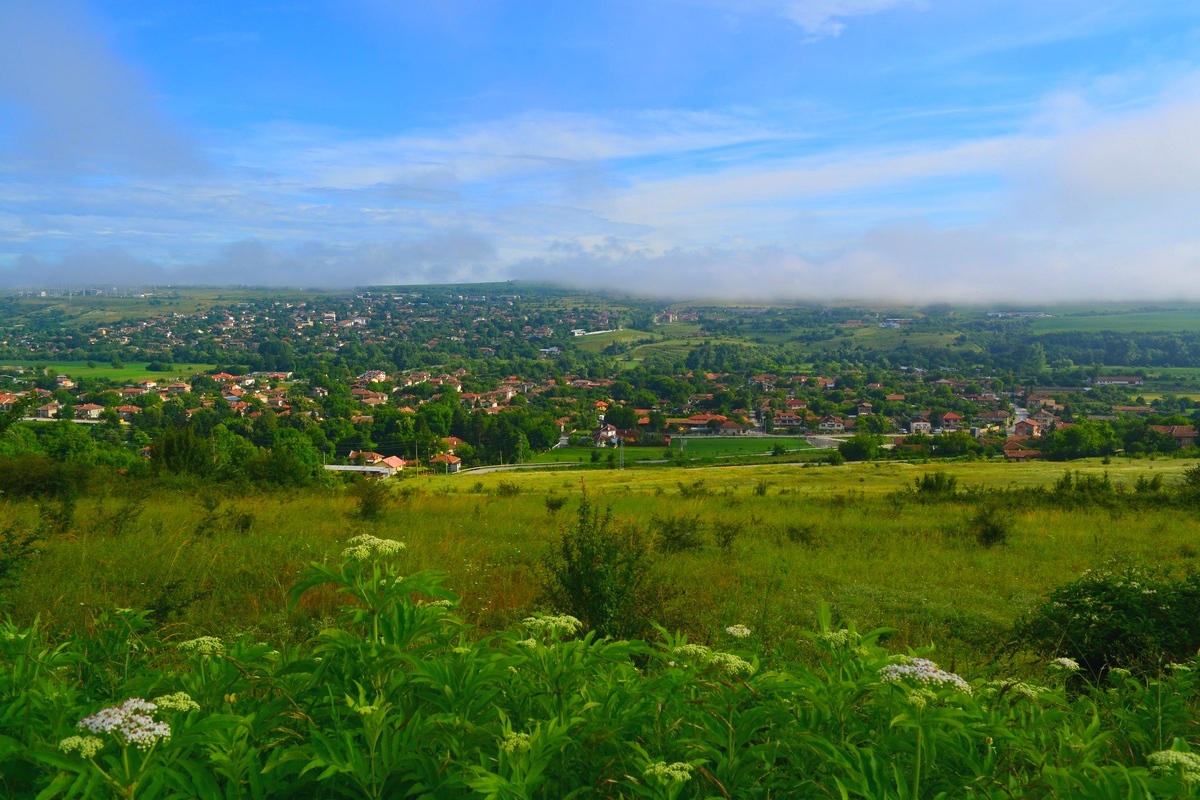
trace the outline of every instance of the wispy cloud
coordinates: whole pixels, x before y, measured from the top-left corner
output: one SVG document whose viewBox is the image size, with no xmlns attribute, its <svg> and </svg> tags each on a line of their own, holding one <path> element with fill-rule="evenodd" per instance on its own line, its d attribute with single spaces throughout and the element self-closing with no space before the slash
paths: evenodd
<svg viewBox="0 0 1200 800">
<path fill-rule="evenodd" d="M 201 159 L 193 141 L 163 117 L 144 78 L 128 64 L 117 58 L 87 8 L 73 0 L 51 3 L 34 0 L 10 0 L 5 3 L 0 34 L 0 104 L 10 107 L 16 126 L 19 152 L 7 155 L 34 162 L 42 170 L 113 169 L 158 173 L 198 168 Z"/>
<path fill-rule="evenodd" d="M 920 0 L 790 0 L 784 2 L 783 15 L 797 24 L 807 33 L 813 36 L 838 36 L 845 30 L 846 24 L 843 20 L 850 18 L 875 14 L 901 7 L 920 7 Z"/>
</svg>

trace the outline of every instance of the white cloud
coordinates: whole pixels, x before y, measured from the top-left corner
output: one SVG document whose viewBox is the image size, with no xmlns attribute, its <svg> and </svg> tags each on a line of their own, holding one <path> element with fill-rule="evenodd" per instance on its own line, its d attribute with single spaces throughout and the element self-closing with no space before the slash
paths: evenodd
<svg viewBox="0 0 1200 800">
<path fill-rule="evenodd" d="M 81 4 L 72 0 L 50 3 L 33 0 L 6 0 L 0 30 L 0 111 L 7 105 L 14 123 L 23 161 L 33 159 L 39 169 L 116 169 L 155 173 L 197 168 L 200 161 L 194 143 L 163 117 L 142 75 L 115 55 L 99 27 Z"/>
<path fill-rule="evenodd" d="M 921 5 L 915 0 L 789 0 L 783 9 L 784 16 L 796 23 L 807 33 L 813 36 L 839 36 L 847 26 L 841 21 L 847 18 L 870 15 L 906 6 L 912 7 Z"/>
</svg>

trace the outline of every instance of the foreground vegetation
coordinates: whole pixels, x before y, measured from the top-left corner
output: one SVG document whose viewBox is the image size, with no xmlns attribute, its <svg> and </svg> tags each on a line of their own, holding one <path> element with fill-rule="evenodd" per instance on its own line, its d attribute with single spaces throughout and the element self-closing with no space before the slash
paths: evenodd
<svg viewBox="0 0 1200 800">
<path fill-rule="evenodd" d="M 455 612 L 458 600 L 435 572 L 405 575 L 400 542 L 359 535 L 332 564 L 311 564 L 288 592 L 292 607 L 316 592 L 336 595 L 338 615 L 302 646 L 258 642 L 254 636 L 184 638 L 156 628 L 147 612 L 115 611 L 96 616 L 93 632 L 55 643 L 37 626 L 6 625 L 0 634 L 0 786 L 11 797 L 487 797 L 492 798 L 639 797 L 1194 797 L 1200 778 L 1200 757 L 1188 745 L 1197 735 L 1200 663 L 1181 663 L 1149 676 L 1116 669 L 1092 685 L 1068 658 L 1056 659 L 1036 681 L 1007 677 L 967 680 L 915 651 L 897 656 L 877 644 L 888 631 L 833 626 L 827 608 L 803 640 L 816 666 L 766 669 L 754 653 L 757 630 L 735 623 L 707 646 L 660 629 L 651 641 L 602 639 L 582 632 L 575 617 L 538 615 L 494 636 L 478 638 Z"/>
<path fill-rule="evenodd" d="M 498 797 L 1165 797 L 1198 794 L 1197 704 L 1200 699 L 1200 584 L 1194 519 L 1200 504 L 1200 468 L 1190 461 L 1141 459 L 1056 465 L 1003 463 L 790 465 L 587 472 L 586 478 L 560 472 L 436 476 L 270 491 L 183 475 L 60 474 L 60 490 L 11 495 L 0 509 L 0 588 L 9 620 L 0 631 L 0 795 L 18 797 Z"/>
</svg>

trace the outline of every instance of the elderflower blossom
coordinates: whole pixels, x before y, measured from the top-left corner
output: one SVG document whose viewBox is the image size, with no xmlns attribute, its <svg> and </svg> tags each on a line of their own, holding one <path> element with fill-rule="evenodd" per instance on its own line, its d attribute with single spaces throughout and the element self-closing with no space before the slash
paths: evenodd
<svg viewBox="0 0 1200 800">
<path fill-rule="evenodd" d="M 515 641 L 515 645 L 528 649 L 535 649 L 539 644 L 537 640 L 532 638 L 528 638 Z"/>
<path fill-rule="evenodd" d="M 1072 673 L 1081 670 L 1079 663 L 1074 659 L 1067 657 L 1060 657 L 1051 661 L 1048 666 L 1052 670 Z"/>
<path fill-rule="evenodd" d="M 453 653 L 457 655 L 469 655 L 472 651 L 470 647 L 462 646 L 457 646 L 452 649 Z"/>
<path fill-rule="evenodd" d="M 857 634 L 846 629 L 841 629 L 837 631 L 828 631 L 820 633 L 816 637 L 817 640 L 831 647 L 843 647 L 855 644 L 859 638 Z"/>
<path fill-rule="evenodd" d="M 691 779 L 691 766 L 685 762 L 676 762 L 669 764 L 662 762 L 649 765 L 643 773 L 644 777 L 655 777 L 665 782 L 685 782 Z"/>
<path fill-rule="evenodd" d="M 66 753 L 77 752 L 83 759 L 91 759 L 104 748 L 104 741 L 96 736 L 72 736 L 64 739 L 59 743 L 59 749 Z"/>
<path fill-rule="evenodd" d="M 711 657 L 711 650 L 707 647 L 701 645 L 691 644 L 686 644 L 673 648 L 673 654 L 681 658 L 688 659 L 692 659 L 707 664 Z"/>
<path fill-rule="evenodd" d="M 155 698 L 153 702 L 160 709 L 176 711 L 188 711 L 199 710 L 200 706 L 186 693 L 181 691 Z"/>
<path fill-rule="evenodd" d="M 525 733 L 510 732 L 506 733 L 500 744 L 500 748 L 505 752 L 512 755 L 528 751 L 531 746 L 530 735 Z"/>
<path fill-rule="evenodd" d="M 988 694 L 996 694 L 1007 693 L 1014 696 L 1026 698 L 1030 700 L 1036 700 L 1042 695 L 1052 691 L 1049 688 L 1024 682 L 1014 681 L 992 681 L 987 684 Z"/>
<path fill-rule="evenodd" d="M 925 708 L 929 703 L 937 700 L 937 695 L 928 689 L 923 688 L 911 691 L 906 695 L 906 699 L 914 708 L 921 709 Z"/>
<path fill-rule="evenodd" d="M 171 732 L 168 723 L 155 721 L 151 715 L 158 709 L 157 705 L 139 698 L 130 698 L 121 705 L 103 709 L 95 714 L 85 718 L 78 723 L 77 728 L 94 733 L 114 733 L 127 745 L 131 744 L 146 751 L 163 739 L 170 738 Z"/>
<path fill-rule="evenodd" d="M 582 627 L 582 623 L 577 618 L 567 615 L 548 615 L 539 617 L 529 617 L 523 620 L 523 624 L 533 633 L 552 634 L 559 632 L 566 634 L 574 634 Z"/>
<path fill-rule="evenodd" d="M 225 649 L 224 645 L 219 638 L 211 636 L 202 636 L 197 638 L 179 643 L 177 647 L 184 652 L 193 653 L 201 655 L 222 655 Z"/>
<path fill-rule="evenodd" d="M 752 635 L 752 631 L 747 626 L 739 624 L 729 626 L 725 629 L 727 634 L 739 639 L 746 638 Z"/>
<path fill-rule="evenodd" d="M 1178 774 L 1188 783 L 1200 781 L 1200 755 L 1193 753 L 1168 750 L 1151 753 L 1147 758 L 1153 772 L 1158 773 L 1173 773 Z"/>
<path fill-rule="evenodd" d="M 713 652 L 709 659 L 709 664 L 731 676 L 745 675 L 750 676 L 754 674 L 755 668 L 752 664 L 733 654 L 721 652 Z"/>
<path fill-rule="evenodd" d="M 940 669 L 936 663 L 923 658 L 913 658 L 903 663 L 886 665 L 878 672 L 883 683 L 899 683 L 906 680 L 927 686 L 934 685 L 951 687 L 967 694 L 972 692 L 970 685 L 960 676 Z"/>
<path fill-rule="evenodd" d="M 1180 673 L 1184 673 L 1192 671 L 1192 667 L 1189 665 L 1181 663 L 1172 662 L 1167 665 L 1167 668 L 1173 672 Z"/>
<path fill-rule="evenodd" d="M 342 558 L 346 560 L 365 561 L 370 559 L 397 555 L 406 549 L 406 545 L 399 541 L 388 539 L 383 539 L 367 534 L 352 537 L 348 542 L 350 546 L 343 551 Z"/>
</svg>

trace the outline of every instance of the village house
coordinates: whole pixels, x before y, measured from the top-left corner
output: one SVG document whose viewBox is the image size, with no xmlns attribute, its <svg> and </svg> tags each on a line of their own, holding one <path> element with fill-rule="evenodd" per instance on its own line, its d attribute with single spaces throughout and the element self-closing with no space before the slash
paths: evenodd
<svg viewBox="0 0 1200 800">
<path fill-rule="evenodd" d="M 1190 447 L 1196 444 L 1197 432 L 1196 427 L 1188 425 L 1184 426 L 1176 425 L 1167 426 L 1157 425 L 1150 425 L 1149 428 L 1164 435 L 1172 437 L 1180 448 Z"/>
<path fill-rule="evenodd" d="M 1052 429 L 1058 425 L 1060 421 L 1057 417 L 1044 407 L 1034 414 L 1030 415 L 1029 419 L 1037 423 L 1040 428 L 1044 430 Z"/>
<path fill-rule="evenodd" d="M 953 431 L 961 429 L 963 424 L 963 416 L 953 411 L 948 411 L 937 415 L 936 419 L 940 427 L 946 431 Z"/>
<path fill-rule="evenodd" d="M 95 420 L 99 419 L 105 410 L 104 406 L 92 403 L 75 406 L 74 412 L 77 419 L 91 420 Z"/>
<path fill-rule="evenodd" d="M 131 422 L 136 414 L 140 413 L 142 410 L 140 407 L 131 405 L 118 405 L 115 410 L 121 420 L 125 422 Z"/>
<path fill-rule="evenodd" d="M 819 420 L 818 425 L 818 429 L 823 432 L 843 432 L 845 429 L 845 421 L 840 417 L 833 415 L 826 415 Z"/>
<path fill-rule="evenodd" d="M 444 467 L 444 471 L 448 474 L 454 474 L 459 472 L 461 465 L 461 458 L 451 454 L 441 454 L 428 460 L 431 466 Z"/>
<path fill-rule="evenodd" d="M 1014 432 L 1016 436 L 1033 437 L 1037 437 L 1041 435 L 1041 427 L 1036 421 L 1030 418 L 1017 422 L 1014 426 Z"/>
</svg>

